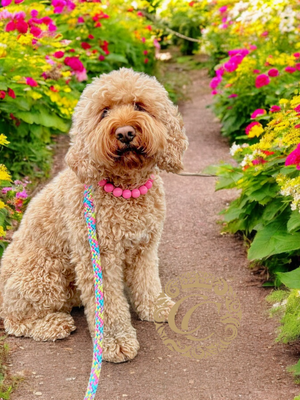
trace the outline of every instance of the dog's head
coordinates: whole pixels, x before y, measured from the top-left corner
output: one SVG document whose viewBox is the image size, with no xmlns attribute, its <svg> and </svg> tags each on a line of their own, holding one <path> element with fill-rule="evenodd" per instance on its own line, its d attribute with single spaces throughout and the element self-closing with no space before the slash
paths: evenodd
<svg viewBox="0 0 300 400">
<path fill-rule="evenodd" d="M 123 68 L 108 74 L 103 74 L 86 87 L 82 94 L 74 113 L 71 132 L 72 144 L 66 156 L 67 163 L 84 183 L 94 182 L 102 178 L 104 170 L 120 176 L 124 173 L 128 175 L 130 170 L 151 170 L 156 166 L 169 172 L 178 172 L 183 168 L 182 159 L 183 153 L 187 147 L 187 138 L 184 132 L 182 119 L 177 109 L 169 99 L 166 91 L 156 79 L 129 69 Z"/>
</svg>

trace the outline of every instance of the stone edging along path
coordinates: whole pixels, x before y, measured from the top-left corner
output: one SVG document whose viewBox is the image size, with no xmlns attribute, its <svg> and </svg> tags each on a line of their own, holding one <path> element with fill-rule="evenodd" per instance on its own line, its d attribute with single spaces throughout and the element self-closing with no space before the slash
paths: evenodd
<svg viewBox="0 0 300 400">
<path fill-rule="evenodd" d="M 247 268 L 246 254 L 242 242 L 235 237 L 220 234 L 219 218 L 218 214 L 235 195 L 233 191 L 214 192 L 215 178 L 185 177 L 163 173 L 167 203 L 167 217 L 160 247 L 160 273 L 163 285 L 187 271 L 198 271 L 222 278 L 232 287 L 241 305 L 242 317 L 237 336 L 223 353 L 201 360 L 190 359 L 168 349 L 160 338 L 153 323 L 138 321 L 134 312 L 132 318 L 141 347 L 137 357 L 130 362 L 119 364 L 104 363 L 97 395 L 97 400 L 182 400 L 239 400 L 292 400 L 300 391 L 286 371 L 286 367 L 297 362 L 298 358 L 291 347 L 275 343 L 277 322 L 268 317 L 268 306 L 264 299 L 270 291 L 261 287 Z M 12 373 L 25 375 L 25 380 L 11 396 L 11 400 L 31 400 L 39 398 L 45 400 L 83 400 L 92 361 L 92 344 L 82 309 L 73 311 L 77 329 L 68 339 L 51 343 L 35 342 L 31 339 L 10 337 Z M 185 159 L 185 167 L 189 172 L 202 170 L 208 165 L 230 160 L 228 144 L 219 134 L 220 126 L 206 107 L 211 101 L 206 71 L 192 71 L 193 83 L 190 94 L 191 99 L 180 106 L 180 110 L 183 115 L 190 144 Z M 196 323 L 204 325 L 206 329 L 218 329 L 217 313 L 203 307 L 200 312 L 195 313 Z"/>
</svg>

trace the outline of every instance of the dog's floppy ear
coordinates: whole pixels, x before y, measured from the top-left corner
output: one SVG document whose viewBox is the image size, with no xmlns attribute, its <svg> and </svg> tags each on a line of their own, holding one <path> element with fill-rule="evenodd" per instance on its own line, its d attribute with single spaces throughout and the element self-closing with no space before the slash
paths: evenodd
<svg viewBox="0 0 300 400">
<path fill-rule="evenodd" d="M 182 160 L 184 151 L 188 148 L 188 139 L 185 133 L 185 129 L 184 127 L 182 118 L 178 110 L 178 108 L 173 105 L 169 99 L 167 106 L 164 111 L 164 123 L 167 129 L 168 134 L 167 137 L 167 145 L 162 154 L 157 164 L 160 169 L 170 172 L 177 173 L 183 169 L 183 164 Z"/>
</svg>

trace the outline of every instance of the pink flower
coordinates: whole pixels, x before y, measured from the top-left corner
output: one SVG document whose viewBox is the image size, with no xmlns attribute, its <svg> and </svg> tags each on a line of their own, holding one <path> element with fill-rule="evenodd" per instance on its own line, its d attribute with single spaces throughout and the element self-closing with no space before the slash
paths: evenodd
<svg viewBox="0 0 300 400">
<path fill-rule="evenodd" d="M 84 23 L 85 22 L 83 17 L 81 16 L 77 18 L 79 19 L 77 20 L 78 24 Z"/>
<path fill-rule="evenodd" d="M 249 45 L 249 49 L 252 51 L 256 50 L 257 48 L 257 46 L 255 45 Z"/>
<path fill-rule="evenodd" d="M 296 53 L 295 53 L 292 55 L 296 58 L 300 58 L 300 53 L 298 52 Z"/>
<path fill-rule="evenodd" d="M 275 77 L 279 75 L 279 73 L 278 69 L 274 68 L 271 68 L 268 72 L 268 76 L 273 77 Z"/>
<path fill-rule="evenodd" d="M 52 0 L 52 3 L 51 4 L 54 8 L 54 13 L 62 13 L 64 8 L 67 4 L 68 3 L 64 0 Z"/>
<path fill-rule="evenodd" d="M 145 55 L 149 54 L 148 53 L 148 50 L 144 50 L 143 53 Z"/>
<path fill-rule="evenodd" d="M 144 27 L 150 31 L 152 30 L 152 26 L 150 25 L 146 25 L 148 26 Z"/>
<path fill-rule="evenodd" d="M 14 31 L 16 29 L 16 25 L 14 21 L 11 21 L 6 25 L 5 30 L 7 32 Z"/>
<path fill-rule="evenodd" d="M 16 96 L 14 90 L 13 91 L 10 87 L 8 90 L 8 94 L 7 92 L 8 96 L 9 96 L 14 99 L 16 98 Z"/>
<path fill-rule="evenodd" d="M 54 23 L 50 23 L 48 26 L 49 33 L 50 32 L 55 32 L 57 29 L 56 25 Z"/>
<path fill-rule="evenodd" d="M 296 68 L 289 66 L 285 68 L 285 71 L 292 74 L 293 73 L 296 71 Z"/>
<path fill-rule="evenodd" d="M 153 43 L 155 47 L 159 50 L 161 47 L 157 39 L 155 38 L 154 37 Z"/>
<path fill-rule="evenodd" d="M 296 112 L 300 112 L 300 105 L 299 105 L 294 108 L 294 109 Z"/>
<path fill-rule="evenodd" d="M 4 189 L 3 187 L 1 191 L 2 193 L 3 194 L 7 194 L 7 192 L 13 190 L 13 188 L 11 187 L 4 187 Z"/>
<path fill-rule="evenodd" d="M 225 5 L 225 6 L 220 7 L 219 10 L 219 11 L 221 14 L 226 12 L 228 8 L 229 7 Z"/>
<path fill-rule="evenodd" d="M 273 113 L 278 112 L 281 110 L 281 107 L 276 105 L 272 105 L 274 106 L 271 106 L 270 111 L 271 112 Z"/>
<path fill-rule="evenodd" d="M 146 65 L 149 61 L 149 59 L 147 58 L 146 59 L 145 57 L 144 62 Z"/>
<path fill-rule="evenodd" d="M 84 67 L 82 71 L 75 70 L 74 72 L 78 81 L 80 82 L 88 79 L 86 72 L 86 70 Z"/>
<path fill-rule="evenodd" d="M 231 72 L 235 71 L 238 67 L 238 65 L 236 61 L 232 58 L 230 60 L 225 63 L 224 62 L 224 67 L 227 72 Z"/>
<path fill-rule="evenodd" d="M 217 90 L 212 90 L 211 94 L 213 95 L 217 95 L 218 94 Z"/>
<path fill-rule="evenodd" d="M 76 57 L 66 57 L 64 61 L 65 65 L 69 66 L 73 71 L 76 71 L 83 72 L 84 68 L 84 66 L 80 60 Z"/>
<path fill-rule="evenodd" d="M 3 7 L 5 7 L 11 4 L 12 0 L 2 0 L 1 3 Z"/>
<path fill-rule="evenodd" d="M 6 95 L 7 94 L 3 91 L 0 91 L 0 99 L 4 99 Z"/>
<path fill-rule="evenodd" d="M 26 78 L 26 84 L 33 87 L 37 87 L 38 85 L 38 84 L 34 79 L 30 77 L 26 77 L 25 80 Z"/>
<path fill-rule="evenodd" d="M 258 158 L 253 160 L 252 163 L 253 165 L 257 165 L 266 163 L 266 160 L 265 160 L 261 157 Z"/>
<path fill-rule="evenodd" d="M 216 70 L 216 75 L 219 77 L 223 76 L 223 75 L 225 71 L 224 67 L 222 66 Z"/>
<path fill-rule="evenodd" d="M 16 24 L 16 28 L 19 32 L 20 33 L 27 33 L 28 29 L 28 25 L 25 21 L 21 19 L 22 20 L 18 20 Z"/>
<path fill-rule="evenodd" d="M 264 109 L 256 109 L 251 115 L 251 119 L 253 119 L 260 115 L 262 115 L 266 114 L 266 110 Z"/>
<path fill-rule="evenodd" d="M 16 193 L 16 198 L 19 199 L 25 199 L 29 196 L 28 195 L 25 189 L 22 190 L 24 191 Z"/>
<path fill-rule="evenodd" d="M 23 2 L 25 0 L 15 0 L 15 4 L 19 4 Z"/>
<path fill-rule="evenodd" d="M 144 44 L 146 40 L 145 37 L 142 37 L 141 40 Z"/>
<path fill-rule="evenodd" d="M 244 48 L 245 49 L 239 49 L 229 50 L 228 53 L 230 56 L 234 56 L 239 55 L 243 57 L 244 58 L 245 56 L 249 54 L 249 50 Z"/>
<path fill-rule="evenodd" d="M 42 32 L 42 30 L 38 27 L 33 26 L 32 28 L 31 26 L 30 32 L 33 36 L 37 38 L 41 36 Z"/>
<path fill-rule="evenodd" d="M 269 84 L 270 82 L 270 78 L 265 74 L 261 74 L 257 76 L 255 82 L 255 86 L 256 88 L 260 88 Z"/>
<path fill-rule="evenodd" d="M 264 37 L 268 36 L 269 32 L 268 31 L 265 31 L 260 35 Z"/>
<path fill-rule="evenodd" d="M 287 166 L 292 165 L 296 165 L 296 167 L 299 171 L 300 169 L 300 144 L 298 144 L 297 148 L 288 155 L 286 159 L 285 164 Z"/>
<path fill-rule="evenodd" d="M 221 82 L 222 81 L 222 77 L 221 76 L 217 77 L 219 76 L 215 77 L 211 80 L 210 85 L 210 86 L 212 89 L 216 89 Z"/>
<path fill-rule="evenodd" d="M 64 56 L 64 52 L 62 51 L 56 51 L 53 55 L 54 57 L 59 59 L 63 57 Z"/>
<path fill-rule="evenodd" d="M 300 70 L 300 63 L 297 63 L 295 66 L 295 67 L 299 72 Z"/>
<path fill-rule="evenodd" d="M 230 98 L 234 98 L 239 96 L 236 94 L 231 94 L 227 97 Z"/>
<path fill-rule="evenodd" d="M 255 74 L 260 74 L 260 70 L 256 69 L 254 69 L 253 72 Z"/>
<path fill-rule="evenodd" d="M 137 16 L 143 17 L 144 16 L 142 12 L 140 11 L 138 11 L 137 14 Z"/>
<path fill-rule="evenodd" d="M 46 25 L 48 25 L 52 23 L 52 24 L 54 23 L 52 19 L 50 17 L 46 16 L 42 18 L 41 21 L 43 23 Z"/>
<path fill-rule="evenodd" d="M 293 127 L 295 128 L 300 128 L 300 124 L 298 124 Z"/>
<path fill-rule="evenodd" d="M 104 61 L 105 60 L 105 56 L 101 54 L 98 59 L 101 61 Z"/>
</svg>

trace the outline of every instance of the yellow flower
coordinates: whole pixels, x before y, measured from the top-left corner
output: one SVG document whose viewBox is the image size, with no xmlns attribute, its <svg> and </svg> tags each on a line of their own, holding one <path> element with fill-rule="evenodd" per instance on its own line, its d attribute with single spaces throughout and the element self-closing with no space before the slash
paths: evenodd
<svg viewBox="0 0 300 400">
<path fill-rule="evenodd" d="M 264 130 L 261 124 L 257 125 L 256 125 L 252 127 L 248 134 L 248 137 L 251 138 L 255 137 L 255 136 L 259 137 L 264 131 Z"/>
<path fill-rule="evenodd" d="M 0 164 L 0 182 L 1 180 L 4 181 L 10 181 L 11 179 L 11 178 L 5 166 L 6 165 Z"/>
<path fill-rule="evenodd" d="M 29 96 L 36 100 L 42 97 L 42 96 L 41 94 L 31 90 L 32 91 L 29 91 L 27 92 Z"/>
<path fill-rule="evenodd" d="M 283 105 L 288 103 L 290 101 L 287 99 L 280 99 L 279 102 L 279 104 L 283 104 Z"/>
<path fill-rule="evenodd" d="M 5 237 L 6 233 L 3 228 L 4 227 L 0 226 L 0 238 L 3 237 Z"/>
<path fill-rule="evenodd" d="M 17 40 L 21 44 L 28 45 L 32 45 L 32 39 L 35 37 L 31 34 L 27 34 L 25 35 L 20 35 Z"/>
<path fill-rule="evenodd" d="M 8 138 L 3 134 L 0 134 L 0 145 L 5 145 L 9 144 L 9 141 L 5 140 Z"/>
<path fill-rule="evenodd" d="M 5 203 L 4 202 L 0 200 L 0 209 L 3 209 L 5 207 Z"/>
</svg>

